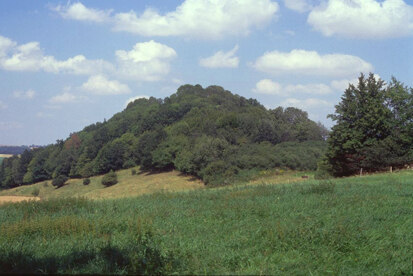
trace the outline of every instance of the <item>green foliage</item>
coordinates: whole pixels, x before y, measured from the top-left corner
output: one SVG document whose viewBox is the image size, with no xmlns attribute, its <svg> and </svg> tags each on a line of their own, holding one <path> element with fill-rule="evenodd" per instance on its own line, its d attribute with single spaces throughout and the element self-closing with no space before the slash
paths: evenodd
<svg viewBox="0 0 413 276">
<path fill-rule="evenodd" d="M 89 185 L 91 181 L 90 178 L 87 178 L 83 179 L 83 185 Z"/>
<path fill-rule="evenodd" d="M 372 73 L 367 78 L 361 73 L 357 86 L 351 85 L 345 91 L 341 102 L 337 105 L 335 114 L 329 115 L 336 123 L 331 132 L 328 143 L 327 159 L 335 176 L 343 176 L 355 174 L 362 168 L 366 171 L 373 171 L 382 170 L 389 166 L 400 167 L 413 162 L 413 88 L 408 88 L 393 78 L 386 87 L 384 81 L 376 79 Z"/>
<path fill-rule="evenodd" d="M 218 86 L 203 88 L 199 85 L 184 85 L 178 89 L 176 93 L 164 99 L 139 99 L 128 105 L 126 109 L 109 119 L 86 127 L 81 131 L 72 134 L 65 140 L 58 140 L 55 144 L 32 151 L 27 151 L 19 158 L 5 159 L 0 166 L 0 182 L 2 187 L 8 188 L 50 179 L 63 175 L 73 178 L 85 178 L 121 169 L 137 166 L 144 170 L 165 170 L 176 169 L 203 179 L 209 183 L 214 182 L 218 185 L 233 182 L 244 169 L 251 172 L 255 163 L 260 168 L 272 168 L 276 166 L 286 166 L 292 169 L 315 169 L 316 162 L 309 152 L 297 144 L 312 141 L 325 141 L 326 129 L 321 125 L 310 120 L 307 113 L 293 107 L 268 110 L 253 99 L 248 99 L 231 93 Z M 288 146 L 287 141 L 305 151 L 304 155 L 294 148 L 282 149 L 279 145 Z M 249 156 L 242 156 L 238 152 L 249 152 Z M 217 164 L 225 164 L 224 168 L 217 168 Z M 212 168 L 217 169 L 218 175 L 214 175 Z M 275 155 L 271 157 L 266 150 Z M 244 160 L 239 164 L 238 159 Z"/>
<path fill-rule="evenodd" d="M 103 176 L 103 177 L 101 181 L 102 185 L 106 186 L 107 187 L 114 185 L 117 183 L 118 183 L 117 176 L 117 175 L 112 169 L 110 172 Z"/>
<path fill-rule="evenodd" d="M 0 266 L 3 273 L 28 274 L 39 273 L 62 274 L 107 274 L 230 275 L 301 275 L 305 272 L 314 275 L 411 275 L 411 245 L 413 217 L 413 171 L 406 171 L 398 173 L 336 179 L 332 182 L 310 180 L 300 183 L 219 188 L 179 193 L 160 193 L 134 198 L 111 200 L 61 199 L 0 205 Z"/>
<path fill-rule="evenodd" d="M 58 176 L 52 180 L 52 185 L 56 187 L 56 188 L 60 188 L 61 187 L 67 182 L 68 178 L 69 177 L 62 175 L 60 175 Z"/>
</svg>

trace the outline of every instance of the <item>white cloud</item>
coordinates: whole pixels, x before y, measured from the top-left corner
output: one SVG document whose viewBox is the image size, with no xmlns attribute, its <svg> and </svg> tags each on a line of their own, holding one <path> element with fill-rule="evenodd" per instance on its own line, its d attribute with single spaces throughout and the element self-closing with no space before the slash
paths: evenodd
<svg viewBox="0 0 413 276">
<path fill-rule="evenodd" d="M 282 74 L 297 74 L 318 76 L 343 77 L 356 75 L 362 72 L 368 72 L 373 70 L 373 66 L 371 64 L 356 56 L 341 54 L 333 54 L 321 55 L 314 51 L 310 51 L 295 49 L 288 53 L 275 51 L 270 52 L 266 52 L 263 56 L 259 57 L 253 65 L 254 68 L 260 71 L 275 75 Z"/>
<path fill-rule="evenodd" d="M 1 36 L 0 37 L 0 59 L 7 55 L 7 52 L 11 49 L 16 46 L 16 42 L 13 41 L 8 38 Z"/>
<path fill-rule="evenodd" d="M 126 108 L 129 103 L 133 102 L 138 99 L 143 99 L 141 98 L 149 99 L 149 96 L 143 95 L 138 95 L 140 96 L 136 96 L 128 99 L 125 103 L 124 107 Z"/>
<path fill-rule="evenodd" d="M 113 95 L 126 94 L 131 92 L 129 87 L 125 84 L 123 84 L 116 80 L 108 80 L 105 76 L 101 75 L 97 75 L 89 77 L 88 81 L 83 84 L 82 87 L 85 90 L 93 94 L 100 95 Z"/>
<path fill-rule="evenodd" d="M 15 98 L 24 99 L 33 99 L 36 93 L 34 90 L 28 89 L 30 90 L 24 91 L 15 91 L 14 90 L 13 95 Z"/>
<path fill-rule="evenodd" d="M 239 64 L 239 58 L 235 55 L 238 49 L 238 45 L 236 45 L 233 49 L 227 52 L 219 51 L 217 52 L 213 55 L 209 57 L 205 58 L 201 58 L 199 62 L 200 66 L 211 68 L 237 68 Z"/>
<path fill-rule="evenodd" d="M 308 84 L 304 85 L 300 84 L 296 85 L 287 85 L 284 89 L 289 93 L 304 94 L 325 95 L 330 94 L 332 93 L 332 89 L 327 85 L 323 84 L 319 83 L 321 84 Z"/>
<path fill-rule="evenodd" d="M 101 23 L 110 19 L 111 11 L 103 11 L 95 9 L 87 8 L 82 3 L 78 2 L 73 4 L 65 6 L 60 5 L 51 9 L 56 10 L 63 18 L 76 20 L 83 21 L 89 21 Z"/>
<path fill-rule="evenodd" d="M 246 35 L 254 28 L 259 28 L 267 24 L 272 20 L 279 9 L 278 3 L 267 0 L 185 0 L 176 9 L 163 15 L 151 8 L 147 8 L 143 13 L 139 14 L 132 10 L 126 13 L 117 13 L 109 18 L 110 11 L 102 11 L 85 7 L 82 3 L 77 3 L 65 8 L 60 7 L 56 9 L 63 17 L 78 20 L 86 20 L 98 22 L 109 21 L 114 24 L 113 30 L 118 31 L 123 31 L 145 36 L 176 36 L 195 37 L 205 39 L 216 39 L 236 35 Z"/>
<path fill-rule="evenodd" d="M 311 10 L 312 9 L 312 5 L 310 4 L 308 0 L 284 0 L 284 5 L 289 9 L 293 10 L 297 12 L 303 13 Z"/>
<path fill-rule="evenodd" d="M 53 104 L 54 104 L 73 103 L 78 101 L 82 98 L 78 96 L 69 92 L 62 92 L 64 93 L 55 96 L 50 99 L 49 102 Z"/>
<path fill-rule="evenodd" d="M 323 3 L 319 6 L 311 11 L 308 18 L 308 22 L 315 30 L 320 31 L 323 35 L 328 36 L 336 35 L 349 38 L 370 39 L 381 39 L 408 36 L 413 33 L 413 6 L 408 5 L 402 0 L 387 0 L 378 2 L 374 0 L 330 0 L 326 3 Z"/>
<path fill-rule="evenodd" d="M 126 78 L 141 81 L 157 81 L 170 72 L 170 61 L 177 56 L 175 50 L 165 45 L 152 40 L 147 42 L 137 43 L 131 51 L 119 50 L 115 52 L 117 62 L 114 64 L 101 59 L 91 60 L 82 55 L 77 55 L 66 60 L 57 60 L 56 57 L 44 55 L 40 47 L 38 42 L 31 42 L 20 45 L 7 38 L 0 36 L 0 69 L 12 71 L 42 71 L 52 73 L 63 73 L 81 75 L 100 75 L 104 74 L 113 75 L 122 78 Z"/>
<path fill-rule="evenodd" d="M 157 81 L 170 72 L 170 61 L 177 56 L 175 50 L 163 44 L 151 40 L 150 42 L 137 43 L 131 51 L 117 50 L 116 55 L 118 64 L 117 71 L 118 76 L 120 77 L 137 80 L 150 81 Z"/>
<path fill-rule="evenodd" d="M 282 85 L 269 79 L 263 79 L 258 82 L 253 90 L 254 93 L 276 95 L 283 96 L 287 96 L 293 94 L 305 94 L 322 95 L 326 95 L 332 93 L 332 89 L 328 85 L 324 84 L 312 84 Z"/>
<path fill-rule="evenodd" d="M 316 108 L 329 107 L 333 106 L 333 104 L 321 99 L 314 98 L 310 98 L 302 100 L 294 98 L 289 98 L 287 99 L 281 103 L 282 106 L 287 107 L 296 107 L 300 109 L 306 110 Z"/>
<path fill-rule="evenodd" d="M 30 42 L 25 44 L 19 45 L 7 38 L 0 36 L 0 68 L 11 71 L 42 71 L 54 73 L 85 74 L 85 75 L 98 73 L 104 71 L 113 70 L 113 65 L 103 60 L 88 60 L 82 54 L 62 61 L 56 60 L 55 57 L 44 55 L 38 42 Z"/>
<path fill-rule="evenodd" d="M 264 94 L 277 95 L 282 95 L 282 85 L 269 79 L 263 79 L 258 82 L 253 90 L 254 93 Z"/>
<path fill-rule="evenodd" d="M 8 106 L 1 101 L 0 102 L 0 110 L 8 108 L 6 107 Z"/>
</svg>

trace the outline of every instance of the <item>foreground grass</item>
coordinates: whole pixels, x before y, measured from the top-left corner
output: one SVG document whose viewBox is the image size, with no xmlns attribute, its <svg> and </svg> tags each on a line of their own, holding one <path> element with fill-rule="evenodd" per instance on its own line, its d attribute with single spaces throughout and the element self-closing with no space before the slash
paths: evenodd
<svg viewBox="0 0 413 276">
<path fill-rule="evenodd" d="M 413 172 L 397 173 L 351 178 L 280 185 L 262 185 L 201 190 L 183 193 L 159 193 L 132 198 L 97 201 L 82 199 L 49 200 L 5 205 L 0 207 L 0 272 L 120 273 L 162 273 L 231 274 L 303 274 L 410 275 L 411 269 L 413 238 Z"/>
</svg>

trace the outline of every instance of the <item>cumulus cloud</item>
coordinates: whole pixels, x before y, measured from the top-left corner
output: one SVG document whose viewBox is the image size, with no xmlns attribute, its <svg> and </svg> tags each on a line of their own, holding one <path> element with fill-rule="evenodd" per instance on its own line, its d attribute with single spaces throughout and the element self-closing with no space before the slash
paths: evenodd
<svg viewBox="0 0 413 276">
<path fill-rule="evenodd" d="M 300 109 L 306 110 L 310 109 L 326 107 L 330 107 L 334 105 L 333 104 L 321 99 L 314 98 L 302 99 L 304 100 L 293 98 L 288 98 L 281 103 L 282 106 L 287 107 L 296 107 Z"/>
<path fill-rule="evenodd" d="M 157 81 L 170 72 L 170 61 L 177 56 L 175 50 L 163 44 L 152 41 L 147 42 L 137 43 L 131 51 L 120 50 L 116 51 L 117 63 L 118 63 L 117 72 L 118 76 L 120 77 L 137 80 L 152 81 Z"/>
<path fill-rule="evenodd" d="M 267 0 L 186 0 L 174 10 L 165 14 L 161 14 L 152 8 L 148 8 L 139 14 L 132 10 L 126 13 L 117 13 L 110 17 L 110 11 L 102 11 L 85 7 L 82 3 L 76 3 L 63 8 L 54 9 L 60 13 L 62 17 L 78 20 L 86 20 L 98 22 L 108 21 L 113 23 L 113 30 L 118 31 L 123 31 L 145 36 L 178 36 L 195 37 L 205 39 L 219 39 L 227 36 L 240 35 L 246 35 L 254 28 L 259 28 L 269 23 L 275 16 L 279 9 L 278 3 Z"/>
<path fill-rule="evenodd" d="M 38 42 L 31 42 L 20 45 L 7 38 L 0 36 L 0 69 L 11 71 L 42 71 L 52 73 L 61 73 L 81 75 L 98 75 L 107 74 L 116 76 L 122 78 L 133 79 L 139 81 L 155 81 L 161 79 L 170 72 L 170 61 L 177 56 L 175 50 L 163 44 L 152 41 L 137 43 L 131 51 L 119 50 L 115 52 L 116 60 L 114 64 L 101 59 L 91 60 L 82 55 L 78 55 L 64 60 L 57 60 L 56 57 L 44 55 Z"/>
<path fill-rule="evenodd" d="M 368 72 L 373 70 L 373 66 L 371 64 L 356 56 L 341 54 L 333 54 L 321 55 L 314 51 L 310 51 L 295 49 L 288 53 L 276 51 L 266 52 L 263 56 L 259 57 L 253 65 L 254 69 L 274 75 L 283 74 L 297 74 L 318 76 L 343 77 L 356 75 L 360 72 Z"/>
<path fill-rule="evenodd" d="M 149 99 L 149 96 L 144 95 L 140 95 L 138 96 L 132 97 L 127 100 L 124 105 L 125 109 L 126 108 L 128 104 L 135 101 L 135 100 L 144 98 L 145 99 Z"/>
<path fill-rule="evenodd" d="M 336 35 L 349 38 L 372 39 L 381 39 L 408 36 L 413 33 L 413 6 L 408 5 L 402 0 L 387 0 L 383 1 L 367 0 L 330 0 L 326 3 L 323 3 L 319 6 L 311 11 L 308 17 L 308 23 L 316 30 L 327 36 L 331 36 Z"/>
<path fill-rule="evenodd" d="M 264 79 L 257 82 L 256 86 L 253 90 L 254 93 L 262 94 L 277 95 L 282 95 L 282 85 L 269 79 Z"/>
<path fill-rule="evenodd" d="M 79 2 L 64 6 L 60 5 L 52 8 L 52 9 L 59 13 L 62 17 L 66 19 L 70 19 L 82 21 L 89 21 L 101 23 L 106 21 L 110 19 L 111 10 L 107 11 L 104 11 L 85 7 L 82 3 Z"/>
<path fill-rule="evenodd" d="M 108 80 L 105 76 L 101 75 L 97 75 L 89 77 L 88 81 L 83 84 L 82 87 L 85 90 L 93 94 L 100 95 L 112 95 L 127 94 L 131 92 L 129 87 L 125 84 L 123 84 L 116 80 Z"/>
<path fill-rule="evenodd" d="M 54 96 L 48 101 L 51 103 L 72 103 L 77 101 L 79 97 L 69 92 L 64 92 L 64 93 Z"/>
<path fill-rule="evenodd" d="M 24 99 L 33 99 L 36 93 L 34 90 L 28 89 L 30 90 L 24 91 L 15 91 L 14 90 L 13 95 L 15 98 Z"/>
<path fill-rule="evenodd" d="M 293 85 L 291 84 L 287 85 L 283 85 L 277 82 L 275 82 L 269 79 L 263 79 L 258 82 L 253 90 L 254 93 L 265 94 L 273 95 L 286 96 L 293 94 L 305 94 L 322 95 L 326 95 L 332 93 L 332 89 L 328 85 L 324 84 L 301 84 Z"/>
<path fill-rule="evenodd" d="M 219 51 L 217 52 L 213 55 L 209 57 L 205 58 L 201 58 L 199 62 L 200 66 L 211 68 L 237 68 L 239 64 L 239 58 L 235 55 L 238 49 L 238 45 L 236 45 L 233 49 L 227 52 Z"/>
<path fill-rule="evenodd" d="M 108 70 L 113 70 L 113 67 L 110 63 L 103 60 L 89 60 L 82 55 L 78 55 L 63 61 L 56 60 L 55 57 L 44 55 L 38 42 L 30 42 L 25 44 L 19 45 L 15 42 L 7 38 L 0 36 L 0 68 L 4 70 L 13 71 L 42 71 L 54 73 L 64 73 L 86 75 Z"/>
<path fill-rule="evenodd" d="M 284 0 L 284 5 L 289 9 L 293 10 L 297 12 L 303 13 L 311 10 L 313 6 L 309 3 L 309 0 Z"/>
</svg>

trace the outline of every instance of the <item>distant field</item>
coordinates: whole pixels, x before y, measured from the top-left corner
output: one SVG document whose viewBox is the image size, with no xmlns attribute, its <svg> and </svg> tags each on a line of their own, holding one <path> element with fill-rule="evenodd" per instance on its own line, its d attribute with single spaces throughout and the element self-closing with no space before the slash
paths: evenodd
<svg viewBox="0 0 413 276">
<path fill-rule="evenodd" d="M 46 181 L 30 185 L 27 185 L 8 190 L 0 191 L 0 196 L 32 196 L 35 190 L 39 191 L 38 196 L 43 199 L 73 197 L 83 197 L 91 199 L 109 199 L 129 197 L 134 197 L 146 194 L 165 192 L 186 191 L 206 188 L 202 181 L 191 176 L 186 176 L 177 171 L 158 173 L 139 173 L 136 175 L 131 175 L 131 169 L 117 171 L 119 184 L 105 188 L 101 183 L 102 176 L 91 177 L 91 183 L 85 187 L 82 179 L 73 179 L 68 181 L 65 186 L 58 189 L 52 186 L 51 181 Z M 268 183 L 273 184 L 302 181 L 301 177 L 304 173 L 290 171 L 278 172 L 267 171 L 259 174 L 257 178 L 246 183 L 240 184 L 237 186 L 248 185 L 256 185 Z"/>
<path fill-rule="evenodd" d="M 228 187 L 216 189 L 200 189 L 186 192 L 158 193 L 132 198 L 92 201 L 84 199 L 56 199 L 10 204 L 0 206 L 0 272 L 29 273 L 142 274 L 244 274 L 328 275 L 410 275 L 413 243 L 413 170 L 395 173 L 320 181 L 310 180 L 304 183 Z"/>
<path fill-rule="evenodd" d="M 9 154 L 0 154 L 0 165 L 5 157 L 6 158 L 13 156 Z"/>
</svg>

